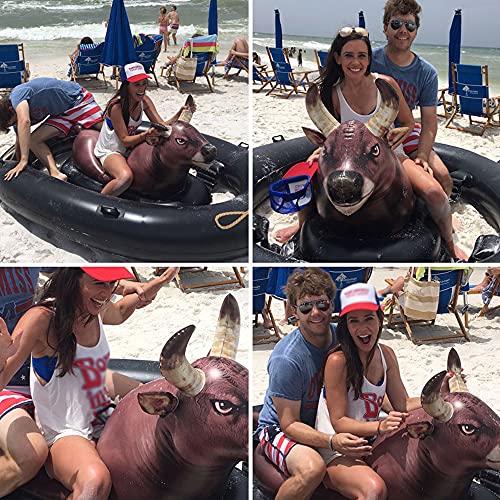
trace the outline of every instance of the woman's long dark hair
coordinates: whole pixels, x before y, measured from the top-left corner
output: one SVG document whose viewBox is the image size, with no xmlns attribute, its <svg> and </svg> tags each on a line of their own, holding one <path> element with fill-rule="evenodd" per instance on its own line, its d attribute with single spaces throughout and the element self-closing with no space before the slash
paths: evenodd
<svg viewBox="0 0 500 500">
<path fill-rule="evenodd" d="M 365 373 L 358 352 L 358 350 L 349 332 L 347 322 L 347 314 L 340 318 L 336 330 L 339 343 L 327 353 L 327 357 L 335 351 L 342 350 L 346 361 L 347 372 L 346 383 L 346 390 L 353 388 L 355 396 L 354 399 L 358 399 L 361 395 L 363 380 Z M 383 321 L 384 316 L 382 310 L 378 309 L 376 313 L 380 323 L 379 331 L 377 335 L 377 340 L 369 354 L 367 364 L 365 368 L 367 370 L 373 358 L 381 334 Z"/>
<path fill-rule="evenodd" d="M 114 105 L 120 104 L 121 106 L 122 114 L 125 125 L 128 127 L 129 117 L 130 117 L 129 106 L 129 97 L 128 93 L 129 81 L 123 81 L 120 87 L 113 97 L 109 100 L 107 104 L 104 112 L 104 116 L 109 116 L 111 109 Z"/>
<path fill-rule="evenodd" d="M 340 56 L 343 46 L 347 43 L 353 40 L 362 40 L 366 42 L 368 52 L 369 62 L 365 75 L 369 75 L 371 70 L 372 52 L 371 44 L 368 36 L 353 31 L 350 35 L 343 37 L 338 33 L 332 43 L 325 65 L 319 77 L 320 95 L 322 102 L 332 114 L 334 114 L 332 98 L 332 89 L 335 84 L 344 77 L 344 73 L 341 67 L 336 61 L 334 55 Z M 340 120 L 339 116 L 335 117 Z"/>
<path fill-rule="evenodd" d="M 83 272 L 78 266 L 58 269 L 45 284 L 37 306 L 47 307 L 53 311 L 53 317 L 51 321 L 57 345 L 51 345 L 49 341 L 50 325 L 47 331 L 47 344 L 56 351 L 58 359 L 57 368 L 61 368 L 60 378 L 67 373 L 73 373 L 72 365 L 76 351 L 76 337 L 73 331 L 74 322 L 81 314 L 82 300 L 80 282 Z M 92 316 L 88 315 L 84 320 L 86 325 L 92 320 Z"/>
</svg>

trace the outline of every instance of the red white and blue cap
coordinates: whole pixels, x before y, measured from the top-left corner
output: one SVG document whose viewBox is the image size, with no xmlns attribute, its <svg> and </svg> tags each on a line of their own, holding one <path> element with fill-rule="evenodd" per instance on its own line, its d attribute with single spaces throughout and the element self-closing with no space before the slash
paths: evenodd
<svg viewBox="0 0 500 500">
<path fill-rule="evenodd" d="M 145 79 L 152 78 L 146 74 L 144 67 L 141 63 L 134 62 L 125 65 L 122 69 L 120 73 L 121 82 L 122 81 L 136 82 Z"/>
<path fill-rule="evenodd" d="M 345 288 L 341 291 L 340 298 L 341 310 L 340 317 L 352 311 L 359 310 L 366 310 L 375 311 L 379 309 L 380 305 L 375 288 L 371 285 L 364 283 L 356 283 Z"/>
<path fill-rule="evenodd" d="M 135 279 L 134 275 L 125 267 L 80 267 L 84 272 L 92 278 L 98 281 L 109 282 L 118 280 L 123 279 Z"/>
</svg>

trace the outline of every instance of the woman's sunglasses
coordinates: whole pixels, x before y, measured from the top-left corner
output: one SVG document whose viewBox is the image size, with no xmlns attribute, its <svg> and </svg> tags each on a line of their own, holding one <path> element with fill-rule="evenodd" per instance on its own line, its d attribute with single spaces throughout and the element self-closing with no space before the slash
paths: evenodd
<svg viewBox="0 0 500 500">
<path fill-rule="evenodd" d="M 369 33 L 368 32 L 365 28 L 359 27 L 352 27 L 348 26 L 343 28 L 338 31 L 338 35 L 339 35 L 343 38 L 347 37 L 353 34 L 354 33 L 360 34 L 360 35 L 365 37 L 369 37 Z"/>
<path fill-rule="evenodd" d="M 331 304 L 331 301 L 328 299 L 322 299 L 315 301 L 305 302 L 301 304 L 297 305 L 297 307 L 301 313 L 305 314 L 309 314 L 312 310 L 314 306 L 321 312 L 327 311 Z"/>
<path fill-rule="evenodd" d="M 397 18 L 390 20 L 390 25 L 392 29 L 396 31 L 400 29 L 403 25 L 404 24 L 409 32 L 413 32 L 417 29 L 417 25 L 414 21 L 402 20 Z"/>
</svg>

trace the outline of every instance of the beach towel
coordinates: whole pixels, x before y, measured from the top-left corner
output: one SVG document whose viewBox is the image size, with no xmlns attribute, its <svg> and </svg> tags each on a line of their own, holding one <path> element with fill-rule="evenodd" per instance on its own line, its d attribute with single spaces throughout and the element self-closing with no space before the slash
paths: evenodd
<svg viewBox="0 0 500 500">
<path fill-rule="evenodd" d="M 490 280 L 490 281 L 483 289 L 481 293 L 482 297 L 483 304 L 488 305 L 490 304 L 498 279 L 499 278 L 495 277 Z"/>
</svg>

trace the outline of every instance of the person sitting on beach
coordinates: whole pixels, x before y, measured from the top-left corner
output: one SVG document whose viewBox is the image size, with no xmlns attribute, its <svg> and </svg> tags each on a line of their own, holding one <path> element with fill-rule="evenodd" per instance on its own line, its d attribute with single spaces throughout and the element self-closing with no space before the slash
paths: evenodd
<svg viewBox="0 0 500 500">
<path fill-rule="evenodd" d="M 10 126 L 14 126 L 17 134 L 15 147 L 17 164 L 5 174 L 4 179 L 8 181 L 17 176 L 25 169 L 29 161 L 29 155 L 30 149 L 44 166 L 48 169 L 51 176 L 66 181 L 67 177 L 58 170 L 55 160 L 47 144 L 48 140 L 54 137 L 64 138 L 69 135 L 71 129 L 76 125 L 86 128 L 100 129 L 102 120 L 102 111 L 92 94 L 75 82 L 64 81 L 52 78 L 36 78 L 26 83 L 20 84 L 13 89 L 10 94 L 0 97 L 0 131 L 8 132 Z M 32 125 L 42 122 L 44 123 L 31 133 L 30 129 Z"/>
<path fill-rule="evenodd" d="M 122 82 L 120 88 L 107 104 L 105 111 L 105 120 L 98 139 L 94 149 L 94 154 L 100 161 L 103 168 L 113 179 L 104 186 L 101 193 L 112 196 L 119 196 L 133 183 L 133 174 L 127 163 L 127 158 L 129 150 L 145 142 L 155 144 L 158 140 L 158 132 L 152 127 L 142 133 L 136 133 L 142 122 L 143 111 L 151 122 L 167 125 L 177 120 L 184 108 L 183 106 L 173 117 L 166 122 L 160 117 L 152 100 L 146 95 L 147 81 L 151 77 L 146 74 L 143 66 L 139 63 L 125 64 L 121 71 L 121 78 Z M 190 112 L 195 111 L 195 106 Z"/>
<path fill-rule="evenodd" d="M 329 274 L 320 268 L 296 269 L 287 280 L 285 293 L 301 325 L 281 340 L 273 350 L 268 363 L 269 384 L 266 393 L 256 432 L 263 453 L 287 478 L 278 491 L 276 498 L 310 498 L 323 479 L 326 469 L 324 461 L 315 448 L 331 449 L 352 457 L 361 457 L 370 453 L 371 449 L 366 440 L 349 433 L 325 433 L 314 429 L 319 393 L 322 383 L 322 372 L 326 354 L 337 342 L 335 327 L 331 322 L 335 286 Z"/>
<path fill-rule="evenodd" d="M 244 64 L 248 67 L 249 50 L 249 46 L 247 41 L 244 37 L 239 37 L 234 40 L 226 58 L 222 61 L 218 62 L 216 66 L 224 66 L 226 71 L 228 71 L 232 63 L 235 55 L 241 59 L 243 64 Z"/>
<path fill-rule="evenodd" d="M 449 172 L 442 160 L 433 149 L 437 132 L 437 114 L 438 76 L 436 69 L 427 61 L 412 51 L 412 45 L 417 35 L 420 24 L 419 14 L 421 10 L 420 5 L 414 0 L 388 0 L 384 6 L 383 29 L 388 44 L 373 49 L 372 70 L 393 77 L 398 83 L 402 90 L 404 98 L 412 111 L 418 105 L 420 109 L 421 123 L 416 123 L 412 132 L 403 142 L 404 151 L 418 165 L 425 170 L 430 172 L 440 184 L 449 198 L 453 185 Z"/>
<path fill-rule="evenodd" d="M 252 55 L 252 61 L 254 65 L 261 66 L 261 58 L 258 53 L 254 51 Z"/>
<path fill-rule="evenodd" d="M 72 64 L 71 63 L 75 61 L 77 57 L 82 50 L 87 50 L 95 48 L 97 46 L 91 37 L 83 37 L 77 45 L 75 49 L 69 56 L 71 62 L 69 65 L 67 76 L 71 78 L 71 68 Z"/>
<path fill-rule="evenodd" d="M 102 412 L 116 396 L 122 397 L 141 383 L 107 369 L 109 350 L 102 324 L 122 324 L 141 303 L 138 294 L 130 294 L 115 302 L 110 300 L 122 278 L 134 278 L 126 268 L 77 267 L 57 269 L 45 285 L 40 300 L 21 317 L 11 337 L 4 321 L 0 318 L 0 388 L 4 387 L 31 353 L 30 383 L 32 400 L 18 393 L 0 392 L 3 412 L 1 416 L 2 436 L 11 436 L 14 431 L 18 434 L 15 439 L 0 439 L 0 445 L 4 454 L 0 463 L 1 476 L 0 489 L 2 493 L 12 491 L 30 478 L 18 478 L 17 462 L 23 455 L 25 459 L 33 452 L 30 448 L 33 444 L 38 451 L 33 464 L 20 463 L 33 476 L 42 459 L 48 456 L 46 464 L 47 472 L 73 493 L 73 498 L 107 499 L 111 488 L 110 474 L 97 453 L 92 437 L 95 428 L 97 414 Z M 141 285 L 146 301 L 152 300 L 163 285 L 171 281 L 179 268 L 169 268 L 163 275 Z M 36 427 L 26 412 L 32 401 L 35 406 Z M 17 410 L 24 412 L 24 416 L 16 415 Z"/>
<path fill-rule="evenodd" d="M 176 36 L 179 28 L 180 22 L 180 18 L 177 12 L 177 8 L 174 4 L 170 7 L 170 11 L 167 15 L 168 21 L 167 42 L 166 42 L 168 46 L 169 42 L 169 38 L 171 34 L 173 39 L 174 45 L 177 45 L 177 41 Z"/>
<path fill-rule="evenodd" d="M 372 51 L 368 33 L 364 28 L 354 27 L 345 27 L 340 30 L 332 43 L 325 67 L 320 76 L 320 93 L 321 99 L 327 108 L 339 121 L 344 122 L 354 119 L 366 123 L 380 106 L 380 93 L 374 82 L 379 78 L 389 83 L 399 96 L 399 112 L 396 119 L 401 125 L 408 128 L 407 136 L 413 129 L 414 120 L 397 82 L 389 76 L 370 72 Z M 467 259 L 467 255 L 454 244 L 451 211 L 447 195 L 431 173 L 423 169 L 407 156 L 399 145 L 395 151 L 410 181 L 415 194 L 422 198 L 428 207 L 431 216 L 438 228 L 448 251 L 453 258 Z M 276 239 L 282 243 L 295 234 L 306 217 L 308 209 L 299 212 L 299 223 L 291 227 L 282 229 L 276 232 Z M 319 158 L 320 147 L 307 160 L 311 164 Z M 388 139 L 392 136 L 389 130 Z M 392 147 L 398 146 L 401 140 Z"/>
<path fill-rule="evenodd" d="M 411 411 L 421 407 L 420 397 L 410 398 L 402 382 L 397 359 L 392 349 L 378 342 L 382 331 L 383 316 L 374 287 L 363 282 L 349 286 L 342 290 L 340 297 L 341 311 L 337 329 L 337 337 L 340 344 L 329 351 L 324 367 L 324 383 L 319 400 L 315 427 L 317 431 L 335 436 L 338 432 L 355 434 L 366 438 L 388 434 L 397 430 L 405 421 Z M 319 451 L 327 467 L 324 482 L 326 487 L 337 491 L 347 498 L 369 498 L 374 500 L 387 498 L 387 490 L 383 479 L 360 458 L 349 457 L 340 452 L 320 446 Z M 386 393 L 393 408 L 385 419 L 378 419 Z"/>
<path fill-rule="evenodd" d="M 168 44 L 168 29 L 169 19 L 167 15 L 166 7 L 162 7 L 159 9 L 160 15 L 158 18 L 159 30 L 159 34 L 163 35 L 164 48 L 164 52 L 168 51 L 167 50 Z"/>
</svg>

